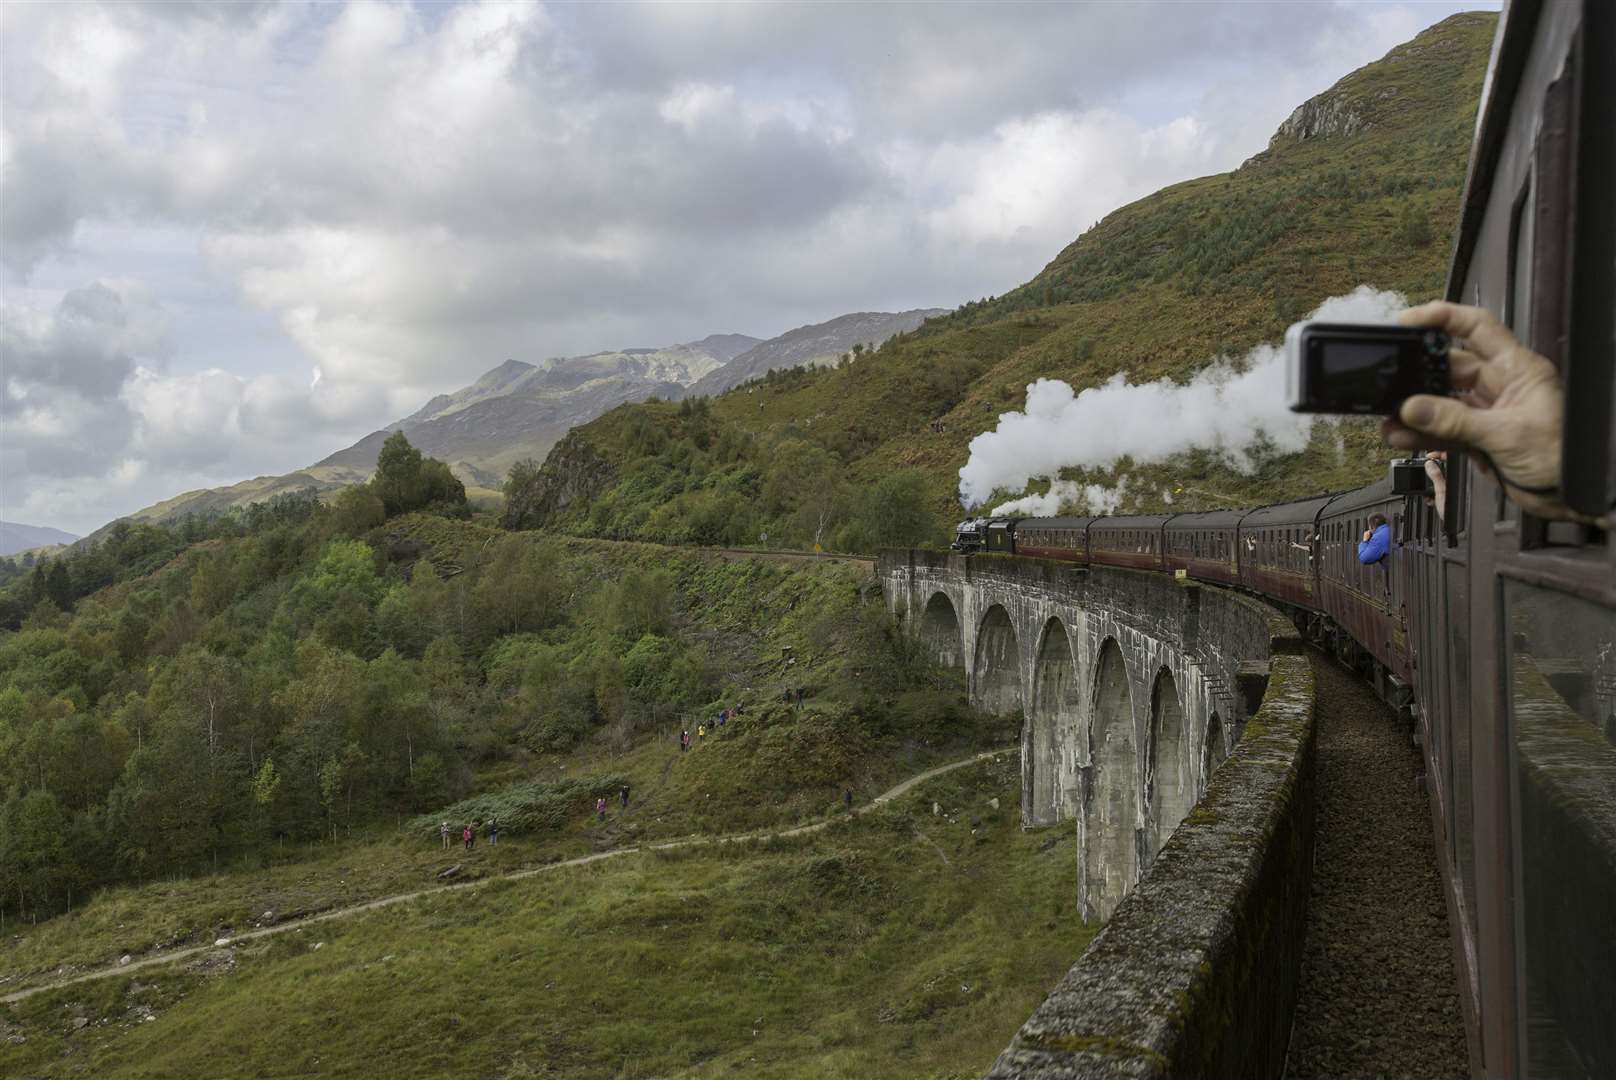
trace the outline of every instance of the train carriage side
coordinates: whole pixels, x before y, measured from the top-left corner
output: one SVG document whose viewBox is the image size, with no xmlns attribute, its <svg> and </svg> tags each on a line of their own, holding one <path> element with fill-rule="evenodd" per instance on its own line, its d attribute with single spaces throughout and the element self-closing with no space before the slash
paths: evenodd
<svg viewBox="0 0 1616 1080">
<path fill-rule="evenodd" d="M 1094 519 L 1089 528 L 1089 557 L 1092 562 L 1108 565 L 1155 570 L 1162 569 L 1162 530 L 1168 515 L 1106 517 Z"/>
<path fill-rule="evenodd" d="M 1098 519 L 1090 517 L 1025 518 L 1018 522 L 1015 534 L 1015 550 L 1018 555 L 1075 562 L 1086 562 L 1088 558 L 1087 533 L 1090 523 Z"/>
<path fill-rule="evenodd" d="M 1169 518 L 1163 527 L 1165 568 L 1170 571 L 1184 570 L 1191 577 L 1233 586 L 1239 584 L 1236 538 L 1237 528 L 1245 510 L 1220 510 L 1216 511 L 1178 514 Z"/>
<path fill-rule="evenodd" d="M 1326 495 L 1254 509 L 1245 514 L 1239 523 L 1237 557 L 1240 569 L 1240 582 L 1244 587 L 1290 605 L 1311 611 L 1321 610 L 1316 591 L 1315 561 L 1317 548 L 1316 527 L 1318 514 L 1335 496 Z"/>
<path fill-rule="evenodd" d="M 1413 680 L 1406 630 L 1408 576 L 1406 562 L 1417 557 L 1409 532 L 1404 496 L 1392 494 L 1390 481 L 1384 481 L 1344 494 L 1330 502 L 1318 519 L 1319 603 L 1327 614 L 1377 661 L 1406 684 Z M 1358 547 L 1373 515 L 1384 515 L 1391 529 L 1392 543 L 1386 555 L 1376 563 L 1364 564 L 1358 559 Z"/>
</svg>

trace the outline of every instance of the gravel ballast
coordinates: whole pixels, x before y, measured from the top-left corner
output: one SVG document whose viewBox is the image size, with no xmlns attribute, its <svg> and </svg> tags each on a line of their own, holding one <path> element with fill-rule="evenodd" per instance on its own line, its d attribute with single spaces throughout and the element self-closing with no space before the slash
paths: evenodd
<svg viewBox="0 0 1616 1080">
<path fill-rule="evenodd" d="M 1434 1078 L 1468 1076 L 1468 1061 L 1453 956 L 1426 798 L 1415 781 L 1423 766 L 1405 728 L 1366 685 L 1330 660 L 1314 654 L 1318 711 L 1316 846 L 1301 977 L 1288 1058 L 1287 1077 L 1372 1076 Z"/>
</svg>

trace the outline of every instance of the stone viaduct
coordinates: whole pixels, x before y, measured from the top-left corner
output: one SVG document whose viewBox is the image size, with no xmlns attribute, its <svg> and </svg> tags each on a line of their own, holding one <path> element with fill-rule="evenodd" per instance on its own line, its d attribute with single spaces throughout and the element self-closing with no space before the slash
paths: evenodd
<svg viewBox="0 0 1616 1080">
<path fill-rule="evenodd" d="M 1269 667 L 1271 612 L 1233 593 L 1154 573 L 986 555 L 967 557 L 927 551 L 896 551 L 883 554 L 877 568 L 886 603 L 909 632 L 918 636 L 942 664 L 963 669 L 973 705 L 995 713 L 1022 712 L 1023 821 L 1030 826 L 1074 820 L 1079 842 L 1079 891 L 1084 917 L 1108 918 L 1205 791 L 1212 774 L 1229 754 L 1262 698 Z"/>
</svg>

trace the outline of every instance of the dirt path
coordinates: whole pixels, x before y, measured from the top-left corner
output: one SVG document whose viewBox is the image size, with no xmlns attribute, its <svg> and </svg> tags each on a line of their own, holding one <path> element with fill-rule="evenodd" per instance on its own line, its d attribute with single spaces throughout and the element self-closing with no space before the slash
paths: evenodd
<svg viewBox="0 0 1616 1080">
<path fill-rule="evenodd" d="M 1415 784 L 1421 762 L 1405 731 L 1369 688 L 1326 658 L 1314 656 L 1319 722 L 1317 756 L 1318 806 L 1317 837 L 1302 966 L 1286 1073 L 1288 1078 L 1360 1076 L 1438 1078 L 1467 1076 L 1468 1062 L 1452 952 L 1426 800 Z"/>
<path fill-rule="evenodd" d="M 23 989 L 0 996 L 0 1004 L 11 1004 L 45 991 L 179 961 L 218 948 L 276 935 L 425 897 L 478 888 L 493 882 L 517 880 L 643 852 L 744 842 L 805 835 L 825 829 L 840 817 L 832 817 L 787 829 L 769 829 L 719 836 L 697 836 L 630 846 L 470 881 L 397 894 L 246 932 L 213 943 L 160 952 L 124 963 Z M 933 778 L 981 761 L 1020 751 L 1018 746 L 984 752 L 930 769 L 909 778 L 854 810 L 855 814 L 863 815 L 887 804 Z"/>
</svg>

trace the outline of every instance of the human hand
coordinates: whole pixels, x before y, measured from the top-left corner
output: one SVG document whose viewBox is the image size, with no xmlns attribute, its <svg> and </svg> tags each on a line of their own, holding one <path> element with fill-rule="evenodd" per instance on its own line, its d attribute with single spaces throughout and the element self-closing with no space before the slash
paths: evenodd
<svg viewBox="0 0 1616 1080">
<path fill-rule="evenodd" d="M 1414 395 L 1403 403 L 1397 417 L 1383 421 L 1382 431 L 1390 445 L 1404 449 L 1431 447 L 1478 450 L 1477 463 L 1484 473 L 1496 472 L 1509 497 L 1524 509 L 1542 518 L 1589 521 L 1566 507 L 1560 499 L 1563 394 L 1554 364 L 1521 343 L 1487 310 L 1438 300 L 1403 312 L 1399 319 L 1403 325 L 1440 328 L 1457 341 L 1450 352 L 1451 381 L 1457 396 Z"/>
<path fill-rule="evenodd" d="M 1362 536 L 1362 541 L 1366 542 L 1370 540 L 1372 535 L 1372 530 L 1366 530 Z"/>
</svg>

